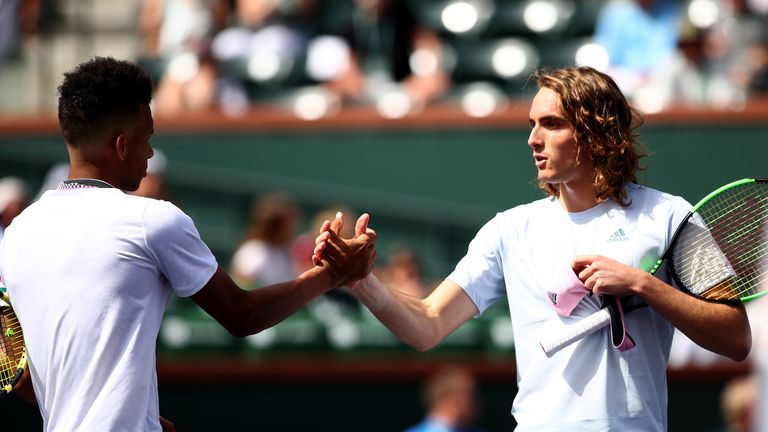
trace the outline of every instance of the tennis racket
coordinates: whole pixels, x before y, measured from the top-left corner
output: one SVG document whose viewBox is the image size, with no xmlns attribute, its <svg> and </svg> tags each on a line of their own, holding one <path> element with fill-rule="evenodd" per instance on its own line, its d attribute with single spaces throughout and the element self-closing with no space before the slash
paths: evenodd
<svg viewBox="0 0 768 432">
<path fill-rule="evenodd" d="M 10 305 L 10 302 L 5 287 L 0 285 L 0 397 L 4 396 L 11 392 L 22 377 L 27 361 L 26 351 L 24 343 L 22 330 L 17 317 Z"/>
<path fill-rule="evenodd" d="M 669 272 L 676 285 L 684 291 L 703 299 L 722 302 L 745 302 L 762 296 L 768 288 L 768 244 L 766 240 L 768 225 L 768 178 L 747 178 L 724 185 L 706 196 L 695 205 L 677 229 L 668 247 L 650 271 L 653 275 L 666 260 Z M 607 308 L 603 308 L 574 325 L 567 327 L 561 334 L 553 334 L 539 342 L 548 357 L 565 347 L 607 326 L 611 321 L 611 314 Z M 639 307 L 635 305 L 623 311 L 628 312 Z"/>
</svg>

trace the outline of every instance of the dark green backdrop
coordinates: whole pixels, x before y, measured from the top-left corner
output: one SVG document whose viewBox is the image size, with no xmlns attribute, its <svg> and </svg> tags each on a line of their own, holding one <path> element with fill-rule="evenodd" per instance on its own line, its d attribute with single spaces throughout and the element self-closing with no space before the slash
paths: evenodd
<svg viewBox="0 0 768 432">
<path fill-rule="evenodd" d="M 278 189 L 296 195 L 308 215 L 329 204 L 342 203 L 372 214 L 372 226 L 380 232 L 380 249 L 385 251 L 392 243 L 406 241 L 414 245 L 424 258 L 428 277 L 442 278 L 462 254 L 475 231 L 496 212 L 541 196 L 531 181 L 535 174 L 525 128 L 461 129 L 448 128 L 350 131 L 309 130 L 239 133 L 166 134 L 159 130 L 152 142 L 169 156 L 168 176 L 173 196 L 197 223 L 203 237 L 225 265 L 244 225 L 251 196 Z M 419 420 L 418 380 L 412 377 L 388 383 L 364 380 L 354 382 L 258 383 L 216 385 L 208 382 L 161 383 L 163 410 L 182 430 L 284 430 L 393 431 Z M 642 176 L 646 184 L 682 196 L 693 202 L 719 185 L 738 178 L 768 174 L 768 124 L 730 125 L 714 123 L 643 127 L 641 137 L 652 156 L 645 161 L 649 168 Z M 725 378 L 720 376 L 704 381 L 670 380 L 670 430 L 713 430 L 719 423 L 717 396 Z M 0 136 L 0 175 L 16 174 L 27 178 L 36 187 L 51 163 L 67 159 L 59 136 Z M 508 413 L 514 391 L 513 381 L 484 380 L 481 385 L 484 408 L 483 424 L 489 431 L 510 430 L 513 423 Z M 19 406 L 12 400 L 0 402 L 3 413 Z M 36 430 L 25 418 L 14 430 Z M 36 418 L 34 410 L 24 409 L 25 417 Z"/>
</svg>

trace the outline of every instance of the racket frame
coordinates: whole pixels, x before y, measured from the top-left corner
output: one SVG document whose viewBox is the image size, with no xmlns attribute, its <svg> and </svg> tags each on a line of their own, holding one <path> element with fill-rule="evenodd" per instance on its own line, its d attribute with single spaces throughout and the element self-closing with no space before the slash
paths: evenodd
<svg viewBox="0 0 768 432">
<path fill-rule="evenodd" d="M 546 355 L 550 357 L 565 347 L 582 339 L 609 325 L 611 317 L 601 309 L 583 319 L 577 323 L 568 327 L 567 331 L 555 337 L 546 338 L 539 343 Z M 768 177 L 756 177 L 737 180 L 722 186 L 713 191 L 697 202 L 679 224 L 674 233 L 668 245 L 660 257 L 649 271 L 651 275 L 655 274 L 671 253 L 673 246 L 689 219 L 708 201 L 726 190 L 749 183 L 768 183 Z M 718 300 L 701 297 L 684 288 L 681 291 L 702 300 L 715 302 L 736 304 L 753 300 L 767 294 L 767 290 L 738 299 L 730 300 Z M 678 287 L 684 287 L 675 270 L 673 262 L 668 268 L 669 274 Z M 625 313 L 647 306 L 643 302 L 629 309 L 625 309 Z"/>
<path fill-rule="evenodd" d="M 2 373 L 8 372 L 8 375 L 14 374 L 12 379 L 8 383 L 3 386 L 0 386 L 0 398 L 1 398 L 12 392 L 15 387 L 21 379 L 27 366 L 27 354 L 25 345 L 22 343 L 22 351 L 21 355 L 16 363 L 16 369 L 14 373 L 10 368 Z M 18 323 L 18 319 L 12 309 L 11 304 L 4 286 L 0 286 L 0 300 L 9 306 L 0 306 L 4 308 L 9 308 L 13 314 Z M 4 335 L 0 335 L 0 337 L 7 337 Z M 22 342 L 23 340 L 23 332 L 22 334 Z"/>
</svg>

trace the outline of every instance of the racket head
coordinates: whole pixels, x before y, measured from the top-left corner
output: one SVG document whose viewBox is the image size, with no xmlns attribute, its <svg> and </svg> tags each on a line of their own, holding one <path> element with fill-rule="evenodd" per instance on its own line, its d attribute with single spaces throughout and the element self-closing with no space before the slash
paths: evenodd
<svg viewBox="0 0 768 432">
<path fill-rule="evenodd" d="M 768 246 L 766 229 L 768 225 L 768 180 L 763 178 L 750 178 L 732 182 L 716 190 L 697 203 L 676 232 L 665 256 L 671 276 L 679 287 L 698 297 L 714 301 L 727 302 L 747 301 L 764 295 L 768 286 Z"/>
<path fill-rule="evenodd" d="M 4 287 L 0 287 L 0 397 L 4 396 L 12 391 L 23 375 L 27 362 L 27 357 L 21 327 L 15 313 L 12 308 Z"/>
</svg>

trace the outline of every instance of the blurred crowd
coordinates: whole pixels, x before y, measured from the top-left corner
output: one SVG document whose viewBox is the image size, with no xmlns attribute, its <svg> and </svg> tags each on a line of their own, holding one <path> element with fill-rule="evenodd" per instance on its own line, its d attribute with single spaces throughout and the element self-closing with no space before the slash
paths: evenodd
<svg viewBox="0 0 768 432">
<path fill-rule="evenodd" d="M 429 104 L 449 101 L 458 104 L 470 116 L 486 116 L 505 108 L 504 100 L 523 93 L 527 77 L 534 69 L 584 63 L 610 73 L 643 112 L 659 112 L 676 103 L 719 109 L 741 109 L 748 99 L 768 90 L 768 0 L 252 0 L 135 0 L 138 47 L 134 58 L 152 73 L 158 86 L 153 109 L 162 116 L 217 108 L 234 117 L 245 112 L 254 103 L 277 104 L 308 120 L 335 114 L 343 106 L 366 104 L 376 107 L 383 117 L 414 115 Z M 65 0 L 4 0 L 0 5 L 0 64 L 19 56 L 23 34 L 55 33 L 62 25 Z"/>
<path fill-rule="evenodd" d="M 739 108 L 750 94 L 768 91 L 768 6 L 762 0 L 614 0 L 572 3 L 566 0 L 498 1 L 363 0 L 335 1 L 309 0 L 278 1 L 272 0 L 145 0 L 139 24 L 146 42 L 142 60 L 161 63 L 156 107 L 160 113 L 176 113 L 216 105 L 232 115 L 242 111 L 254 100 L 281 98 L 300 116 L 311 119 L 331 114 L 343 104 L 374 104 L 385 117 L 396 117 L 416 113 L 429 103 L 456 97 L 471 115 L 490 114 L 503 106 L 498 99 L 520 93 L 526 77 L 534 68 L 579 63 L 595 66 L 613 75 L 641 109 L 648 112 L 660 111 L 676 101 L 719 108 Z"/>
<path fill-rule="evenodd" d="M 307 216 L 305 209 L 289 193 L 274 191 L 254 196 L 239 239 L 221 263 L 228 267 L 235 281 L 244 289 L 258 289 L 263 286 L 293 279 L 313 265 L 311 257 L 318 229 L 325 220 L 332 220 L 340 210 L 347 221 L 341 235 L 351 238 L 358 213 L 344 204 L 332 204 Z M 260 355 L 271 350 L 299 349 L 302 353 L 312 349 L 344 351 L 353 350 L 401 350 L 406 348 L 362 306 L 346 287 L 339 287 L 314 300 L 293 317 L 278 325 L 246 339 L 244 350 Z M 747 304 L 753 338 L 753 350 L 745 364 L 740 366 L 730 360 L 699 347 L 679 331 L 675 334 L 669 362 L 671 369 L 738 370 L 743 372 L 725 382 L 719 398 L 723 430 L 744 432 L 764 429 L 768 419 L 760 409 L 768 375 L 768 302 L 757 301 Z M 472 425 L 477 413 L 474 377 L 466 370 L 448 367 L 425 382 L 425 418 L 411 430 L 429 430 L 437 424 L 450 424 L 456 427 Z M 187 352 L 191 349 L 220 350 L 232 339 L 209 317 L 190 302 L 174 297 L 158 339 L 163 350 Z M 396 241 L 381 249 L 375 272 L 387 285 L 416 297 L 425 298 L 440 281 L 428 278 L 416 245 Z M 477 341 L 489 340 L 497 350 L 511 356 L 515 345 L 508 343 L 511 333 L 506 311 L 500 311 L 501 320 L 490 309 L 481 319 L 464 325 L 442 343 L 453 348 L 482 355 L 488 349 Z M 4 230 L 20 212 L 47 190 L 53 189 L 68 176 L 69 164 L 60 163 L 52 165 L 36 193 L 25 179 L 14 176 L 0 177 L 0 240 Z M 147 174 L 135 194 L 175 202 L 166 181 L 166 170 L 169 162 L 162 150 L 157 149 L 148 164 Z M 476 323 L 485 320 L 487 325 Z"/>
</svg>

